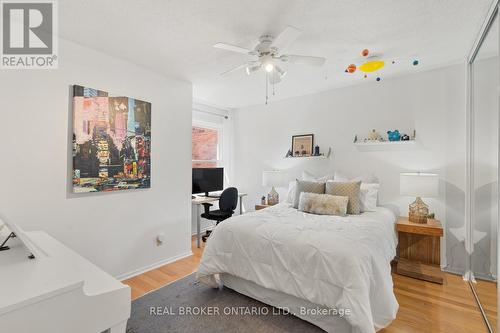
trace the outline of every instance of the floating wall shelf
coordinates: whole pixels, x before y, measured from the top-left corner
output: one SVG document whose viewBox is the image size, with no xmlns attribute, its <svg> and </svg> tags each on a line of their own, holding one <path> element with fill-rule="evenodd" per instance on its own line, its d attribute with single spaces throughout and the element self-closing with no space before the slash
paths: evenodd
<svg viewBox="0 0 500 333">
<path fill-rule="evenodd" d="M 328 149 L 327 153 L 323 155 L 313 156 L 298 156 L 292 157 L 294 156 L 288 156 L 284 158 L 287 159 L 327 159 L 330 157 L 331 153 L 331 148 L 328 148 Z"/>
<path fill-rule="evenodd" d="M 289 157 L 285 157 L 285 159 L 325 159 L 330 158 L 324 155 L 320 155 L 318 156 L 301 156 Z"/>
<path fill-rule="evenodd" d="M 355 142 L 354 144 L 358 150 L 365 151 L 389 150 L 407 150 L 417 148 L 418 144 L 417 140 L 409 140 L 407 141 L 383 141 L 379 142 L 377 141 Z"/>
</svg>

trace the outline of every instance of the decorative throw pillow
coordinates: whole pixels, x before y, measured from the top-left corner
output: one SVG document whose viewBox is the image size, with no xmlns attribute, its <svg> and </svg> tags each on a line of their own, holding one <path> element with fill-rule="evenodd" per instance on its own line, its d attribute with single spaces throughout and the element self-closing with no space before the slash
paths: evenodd
<svg viewBox="0 0 500 333">
<path fill-rule="evenodd" d="M 299 201 L 300 195 L 303 192 L 315 193 L 320 194 L 324 194 L 325 192 L 325 183 L 314 182 L 306 181 L 296 180 L 296 185 L 295 196 L 293 204 L 293 208 L 298 208 Z"/>
<path fill-rule="evenodd" d="M 337 196 L 348 196 L 349 200 L 347 208 L 347 214 L 353 214 L 355 215 L 360 214 L 360 188 L 361 182 L 359 181 L 357 182 L 326 182 L 326 189 L 324 193 Z"/>
<path fill-rule="evenodd" d="M 346 214 L 349 198 L 345 196 L 335 196 L 327 194 L 319 194 L 304 192 L 303 191 L 300 195 L 298 210 L 310 213 L 321 215 L 338 215 L 343 216 Z"/>
<path fill-rule="evenodd" d="M 378 202 L 378 192 L 381 184 L 374 183 L 368 184 L 370 183 L 361 183 L 360 190 L 360 208 L 361 212 L 373 211 L 376 209 Z"/>
</svg>

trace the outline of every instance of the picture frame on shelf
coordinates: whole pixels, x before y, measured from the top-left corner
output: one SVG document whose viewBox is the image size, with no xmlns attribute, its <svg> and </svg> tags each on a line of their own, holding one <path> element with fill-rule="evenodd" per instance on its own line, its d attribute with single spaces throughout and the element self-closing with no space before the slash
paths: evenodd
<svg viewBox="0 0 500 333">
<path fill-rule="evenodd" d="M 314 134 L 304 134 L 302 135 L 296 135 L 292 136 L 292 157 L 305 157 L 313 155 L 314 143 Z"/>
</svg>

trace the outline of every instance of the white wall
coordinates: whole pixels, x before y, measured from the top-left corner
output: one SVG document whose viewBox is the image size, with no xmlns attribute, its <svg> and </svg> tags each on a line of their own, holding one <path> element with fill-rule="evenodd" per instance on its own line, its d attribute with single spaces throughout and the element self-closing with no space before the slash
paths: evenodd
<svg viewBox="0 0 500 333">
<path fill-rule="evenodd" d="M 1 71 L 0 76 L 1 126 L 2 152 L 0 172 L 3 176 L 0 188 L 0 212 L 27 230 L 44 230 L 114 276 L 123 277 L 151 266 L 190 254 L 190 236 L 191 122 L 192 88 L 190 83 L 170 79 L 122 60 L 61 40 L 59 44 L 59 70 Z M 74 83 L 152 102 L 152 185 L 150 189 L 97 194 L 75 195 L 71 193 L 71 108 L 70 87 Z M 163 246 L 156 246 L 155 237 L 160 232 L 164 232 L 166 241 Z"/>
<path fill-rule="evenodd" d="M 318 174 L 325 174 L 338 170 L 352 177 L 372 172 L 381 180 L 380 203 L 393 205 L 403 215 L 407 215 L 408 204 L 415 198 L 400 197 L 399 192 L 399 173 L 405 171 L 427 171 L 439 173 L 441 181 L 439 198 L 427 200 L 431 208 L 446 226 L 446 241 L 442 245 L 442 264 L 452 271 L 463 272 L 465 264 L 465 254 L 461 227 L 464 231 L 465 179 L 465 65 L 458 65 L 436 70 L 370 83 L 274 102 L 267 106 L 259 105 L 240 109 L 235 112 L 234 129 L 235 136 L 234 155 L 235 182 L 240 190 L 250 193 L 247 202 L 251 205 L 260 202 L 260 197 L 270 190 L 262 187 L 262 170 L 287 169 L 291 179 L 299 175 L 303 169 Z M 372 128 L 382 132 L 395 128 L 407 133 L 416 128 L 420 148 L 413 150 L 364 152 L 357 149 L 352 143 L 355 134 L 364 138 Z M 290 146 L 292 135 L 314 133 L 316 143 L 324 150 L 331 146 L 333 151 L 330 159 L 283 159 Z M 286 189 L 280 189 L 281 199 L 285 199 Z M 455 234 L 450 233 L 450 228 L 459 229 Z"/>
</svg>

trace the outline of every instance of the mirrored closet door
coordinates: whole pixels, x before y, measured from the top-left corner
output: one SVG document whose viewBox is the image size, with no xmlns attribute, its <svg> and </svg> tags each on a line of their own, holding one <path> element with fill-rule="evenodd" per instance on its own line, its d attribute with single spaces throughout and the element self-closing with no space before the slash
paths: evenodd
<svg viewBox="0 0 500 333">
<path fill-rule="evenodd" d="M 498 13 L 495 13 L 491 18 L 470 64 L 471 82 L 471 154 L 471 223 L 470 244 L 472 248 L 470 265 L 472 276 L 471 286 L 474 290 L 480 307 L 492 332 L 497 332 L 497 254 L 498 215 L 499 133 L 499 30 Z"/>
</svg>

